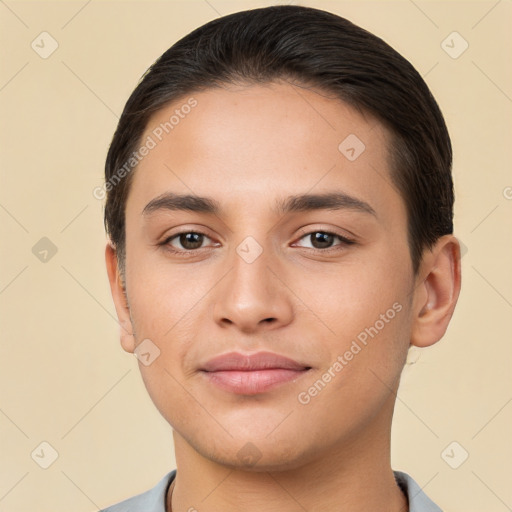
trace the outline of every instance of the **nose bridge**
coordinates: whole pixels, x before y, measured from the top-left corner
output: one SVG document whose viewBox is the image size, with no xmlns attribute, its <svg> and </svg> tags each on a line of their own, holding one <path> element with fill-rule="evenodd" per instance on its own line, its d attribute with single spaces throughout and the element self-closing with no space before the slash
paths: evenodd
<svg viewBox="0 0 512 512">
<path fill-rule="evenodd" d="M 291 304 L 287 295 L 283 289 L 271 268 L 279 266 L 277 259 L 273 254 L 271 248 L 259 242 L 253 236 L 247 236 L 231 253 L 229 259 L 230 271 L 223 282 L 215 308 L 216 321 L 225 324 L 235 324 L 241 329 L 246 331 L 270 324 L 279 325 L 290 321 L 292 312 Z"/>
</svg>

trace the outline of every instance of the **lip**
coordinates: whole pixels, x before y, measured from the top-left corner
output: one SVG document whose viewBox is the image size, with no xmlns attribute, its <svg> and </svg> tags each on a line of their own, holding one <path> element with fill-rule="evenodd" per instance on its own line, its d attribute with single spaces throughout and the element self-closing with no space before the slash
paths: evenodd
<svg viewBox="0 0 512 512">
<path fill-rule="evenodd" d="M 232 352 L 215 357 L 204 364 L 200 369 L 201 373 L 213 384 L 222 389 L 237 394 L 254 395 L 268 391 L 302 376 L 309 371 L 310 367 L 286 357 L 270 352 L 261 352 L 248 355 Z"/>
</svg>

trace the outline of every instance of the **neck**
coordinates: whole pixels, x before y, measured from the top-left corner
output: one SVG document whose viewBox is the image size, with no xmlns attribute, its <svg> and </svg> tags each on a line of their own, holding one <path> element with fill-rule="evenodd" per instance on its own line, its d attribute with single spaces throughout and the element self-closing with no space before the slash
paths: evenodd
<svg viewBox="0 0 512 512">
<path fill-rule="evenodd" d="M 390 426 L 382 431 L 382 425 L 374 426 L 355 438 L 330 448 L 326 453 L 319 452 L 291 469 L 281 470 L 249 471 L 223 465 L 202 456 L 178 433 L 174 432 L 176 458 L 178 471 L 172 496 L 172 511 L 178 512 L 198 510 L 205 512 L 221 510 L 225 512 L 245 511 L 294 512 L 305 510 L 312 512 L 329 510 L 359 512 L 368 512 L 378 510 L 408 511 L 407 499 L 396 484 L 390 463 Z"/>
</svg>

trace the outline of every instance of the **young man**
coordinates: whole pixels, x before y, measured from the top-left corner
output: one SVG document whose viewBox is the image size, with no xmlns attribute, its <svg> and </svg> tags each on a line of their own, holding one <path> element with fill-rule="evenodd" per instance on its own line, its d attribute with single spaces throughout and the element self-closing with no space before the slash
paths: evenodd
<svg viewBox="0 0 512 512">
<path fill-rule="evenodd" d="M 166 475 L 154 489 L 105 510 L 110 512 L 255 511 L 440 511 L 408 475 L 390 469 L 390 433 L 395 397 L 409 346 L 428 347 L 444 336 L 460 291 L 460 249 L 452 233 L 453 199 L 450 139 L 442 116 L 426 85 L 411 65 L 380 39 L 332 13 L 299 6 L 277 6 L 237 13 L 211 21 L 176 43 L 151 67 L 128 100 L 109 150 L 106 165 L 106 227 L 111 240 L 106 249 L 106 262 L 124 350 L 136 354 L 146 387 L 157 408 L 173 428 L 177 469 Z"/>
</svg>

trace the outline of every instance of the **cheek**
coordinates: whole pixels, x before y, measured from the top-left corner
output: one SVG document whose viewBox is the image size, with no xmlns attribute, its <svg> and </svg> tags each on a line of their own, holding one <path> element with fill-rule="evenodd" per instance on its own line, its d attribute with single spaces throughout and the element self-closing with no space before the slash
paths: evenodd
<svg viewBox="0 0 512 512">
<path fill-rule="evenodd" d="M 350 327 L 352 334 L 344 333 L 332 344 L 330 361 L 302 388 L 298 399 L 302 414 L 315 419 L 313 428 L 318 427 L 317 435 L 335 439 L 343 431 L 346 436 L 355 435 L 372 422 L 375 415 L 384 410 L 391 412 L 396 390 L 407 352 L 410 316 L 406 307 L 394 302 L 396 308 L 384 309 L 383 313 L 388 321 L 377 319 L 367 323 L 362 329 L 358 326 Z"/>
<path fill-rule="evenodd" d="M 407 296 L 409 284 L 404 273 L 393 267 L 388 263 L 380 265 L 376 262 L 363 261 L 348 265 L 332 265 L 331 269 L 322 273 L 308 272 L 297 273 L 293 279 L 295 293 L 308 308 L 310 313 L 308 322 L 318 323 L 326 332 L 330 331 L 334 338 L 345 339 L 355 336 L 366 328 L 371 326 L 396 302 L 402 304 Z M 389 315 L 394 316 L 392 310 Z"/>
<path fill-rule="evenodd" d="M 204 299 L 211 285 L 211 276 L 206 276 L 204 270 L 197 267 L 193 269 L 189 268 L 187 264 L 170 264 L 163 256 L 153 257 L 141 251 L 133 250 L 131 262 L 127 262 L 127 287 L 131 314 L 138 340 L 144 337 L 152 337 L 164 343 L 171 337 L 176 338 L 176 333 L 190 328 L 191 319 L 197 308 L 203 307 Z"/>
<path fill-rule="evenodd" d="M 355 266 L 334 272 L 317 283 L 317 287 L 312 287 L 311 276 L 304 276 L 296 281 L 297 290 L 301 289 L 311 314 L 306 315 L 307 331 L 322 334 L 322 346 L 327 349 L 328 355 L 323 361 L 323 368 L 316 377 L 328 382 L 323 392 L 322 382 L 316 386 L 322 389 L 323 400 L 335 403 L 349 403 L 356 409 L 368 399 L 382 400 L 389 392 L 389 387 L 394 386 L 405 361 L 411 326 L 410 297 L 410 284 L 406 275 L 389 266 L 387 272 L 377 265 L 365 268 Z"/>
<path fill-rule="evenodd" d="M 208 420 L 199 404 L 183 383 L 182 377 L 170 363 L 163 353 L 159 358 L 154 361 L 151 365 L 146 367 L 139 363 L 142 378 L 147 391 L 158 411 L 172 427 L 180 431 L 201 430 L 201 426 L 205 424 Z"/>
</svg>

